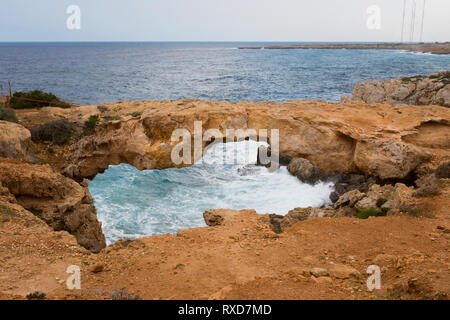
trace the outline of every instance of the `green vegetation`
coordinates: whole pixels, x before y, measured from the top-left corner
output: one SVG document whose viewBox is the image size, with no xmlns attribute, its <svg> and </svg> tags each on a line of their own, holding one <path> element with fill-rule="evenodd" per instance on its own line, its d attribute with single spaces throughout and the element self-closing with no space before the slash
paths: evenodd
<svg viewBox="0 0 450 320">
<path fill-rule="evenodd" d="M 75 129 L 75 125 L 65 119 L 60 120 L 54 120 L 46 123 L 40 126 L 35 127 L 30 129 L 31 137 L 34 142 L 44 141 L 48 141 L 58 145 L 64 145 L 70 141 L 74 133 Z"/>
<path fill-rule="evenodd" d="M 142 112 L 134 112 L 133 114 L 132 112 L 132 117 L 140 117 L 142 114 Z"/>
<path fill-rule="evenodd" d="M 438 179 L 437 182 L 438 187 L 444 187 L 447 183 L 447 181 L 443 179 Z"/>
<path fill-rule="evenodd" d="M 141 300 L 141 297 L 137 294 L 129 294 L 125 288 L 122 288 L 122 289 L 109 292 L 108 294 L 111 298 L 113 300 Z"/>
<path fill-rule="evenodd" d="M 368 208 L 370 209 L 363 210 L 358 213 L 357 216 L 360 219 L 367 219 L 370 217 L 375 217 L 379 216 L 379 210 L 378 210 L 374 208 Z"/>
<path fill-rule="evenodd" d="M 100 120 L 99 115 L 91 115 L 87 121 L 85 122 L 85 126 L 89 129 L 94 129 L 97 125 L 99 121 Z"/>
<path fill-rule="evenodd" d="M 0 204 L 0 213 L 1 215 L 12 216 L 16 216 L 16 214 L 10 210 L 4 205 Z"/>
<path fill-rule="evenodd" d="M 46 298 L 46 294 L 38 291 L 36 291 L 34 292 L 29 294 L 25 297 L 29 300 L 44 300 Z"/>
<path fill-rule="evenodd" d="M 381 198 L 377 200 L 376 205 L 379 209 L 380 208 L 389 200 L 382 198 Z"/>
<path fill-rule="evenodd" d="M 39 108 L 47 106 L 50 106 L 64 108 L 70 108 L 70 104 L 62 100 L 51 93 L 47 93 L 39 90 L 32 90 L 34 91 L 22 92 L 15 92 L 12 97 L 10 102 L 12 108 L 16 109 Z"/>
<path fill-rule="evenodd" d="M 102 118 L 106 119 L 104 120 L 111 121 L 119 120 L 121 119 L 120 116 L 106 116 Z"/>
<path fill-rule="evenodd" d="M 0 120 L 2 120 L 17 123 L 18 121 L 14 110 L 6 107 L 5 103 L 0 102 Z"/>
<path fill-rule="evenodd" d="M 34 215 L 38 217 L 41 217 L 43 212 L 42 210 L 38 209 L 30 209 L 29 211 Z"/>
</svg>

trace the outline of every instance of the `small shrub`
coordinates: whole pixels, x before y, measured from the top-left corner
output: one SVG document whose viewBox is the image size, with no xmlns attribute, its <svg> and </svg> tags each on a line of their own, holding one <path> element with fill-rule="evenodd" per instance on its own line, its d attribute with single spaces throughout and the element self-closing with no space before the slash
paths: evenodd
<svg viewBox="0 0 450 320">
<path fill-rule="evenodd" d="M 97 125 L 99 121 L 99 115 L 91 115 L 87 121 L 85 122 L 85 126 L 89 129 L 94 129 Z"/>
<path fill-rule="evenodd" d="M 438 181 L 437 179 L 437 183 L 438 187 L 442 187 L 441 188 L 445 186 L 446 185 L 446 181 L 442 179 L 439 179 Z"/>
<path fill-rule="evenodd" d="M 358 213 L 357 216 L 360 219 L 367 219 L 370 217 L 375 217 L 379 216 L 379 212 L 377 209 L 373 208 L 368 208 L 370 209 L 363 210 Z"/>
<path fill-rule="evenodd" d="M 127 289 L 119 289 L 121 290 L 112 291 L 108 293 L 112 300 L 141 300 L 140 296 L 137 294 L 130 294 L 125 290 Z"/>
<path fill-rule="evenodd" d="M 382 198 L 381 198 L 377 200 L 376 205 L 379 209 L 380 208 L 389 200 Z"/>
<path fill-rule="evenodd" d="M 30 209 L 29 211 L 34 215 L 38 217 L 41 217 L 43 212 L 42 210 L 38 209 Z"/>
<path fill-rule="evenodd" d="M 122 119 L 120 117 L 120 116 L 105 116 L 104 119 L 108 121 L 113 121 Z"/>
<path fill-rule="evenodd" d="M 62 100 L 51 93 L 47 93 L 39 90 L 32 90 L 34 91 L 22 92 L 15 92 L 12 97 L 10 102 L 12 108 L 16 109 L 39 108 L 47 106 L 51 106 L 63 108 L 70 108 L 70 104 Z M 19 98 L 28 99 L 30 100 L 23 100 Z"/>
<path fill-rule="evenodd" d="M 58 145 L 63 145 L 69 142 L 73 135 L 75 130 L 75 124 L 72 123 L 65 119 L 60 120 L 54 120 L 46 123 L 40 126 L 30 129 L 31 137 L 34 142 L 44 141 L 48 141 L 54 143 Z"/>
<path fill-rule="evenodd" d="M 445 179 L 450 178 L 450 161 L 440 165 L 436 170 L 435 174 L 436 178 L 441 179 Z"/>
<path fill-rule="evenodd" d="M 410 207 L 403 208 L 402 211 L 411 216 L 416 217 L 421 217 L 432 218 L 435 216 L 431 213 L 428 213 L 423 211 L 419 208 L 415 206 L 408 206 Z"/>
<path fill-rule="evenodd" d="M 134 112 L 133 114 L 132 112 L 132 117 L 139 117 L 143 114 L 140 112 Z"/>
<path fill-rule="evenodd" d="M 36 291 L 34 292 L 29 294 L 25 297 L 29 300 L 44 300 L 46 298 L 46 294 L 38 291 Z"/>
<path fill-rule="evenodd" d="M 0 205 L 0 214 L 8 216 L 16 216 L 16 214 L 10 210 L 4 205 Z"/>
<path fill-rule="evenodd" d="M 2 120 L 17 123 L 18 121 L 18 120 L 15 113 L 13 109 L 7 108 L 3 106 L 0 106 L 0 120 Z"/>
</svg>

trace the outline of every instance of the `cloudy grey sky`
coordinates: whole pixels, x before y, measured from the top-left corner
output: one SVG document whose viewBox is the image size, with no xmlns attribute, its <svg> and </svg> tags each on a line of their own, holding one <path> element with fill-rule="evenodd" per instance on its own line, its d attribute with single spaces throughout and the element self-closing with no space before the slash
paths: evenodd
<svg viewBox="0 0 450 320">
<path fill-rule="evenodd" d="M 401 31 L 404 0 L 67 0 L 0 0 L 0 41 L 400 41 Z M 450 0 L 427 0 L 423 38 L 424 41 L 450 41 Z M 68 5 L 78 5 L 81 10 L 81 30 L 70 30 L 65 26 L 68 16 L 66 12 Z M 378 5 L 381 9 L 381 30 L 368 30 L 366 23 L 368 16 L 366 10 L 371 5 Z M 415 0 L 417 4 L 417 24 L 416 31 L 420 29 L 420 20 L 423 0 Z M 419 37 L 417 31 L 415 41 Z M 410 9 L 407 16 L 411 16 Z"/>
</svg>

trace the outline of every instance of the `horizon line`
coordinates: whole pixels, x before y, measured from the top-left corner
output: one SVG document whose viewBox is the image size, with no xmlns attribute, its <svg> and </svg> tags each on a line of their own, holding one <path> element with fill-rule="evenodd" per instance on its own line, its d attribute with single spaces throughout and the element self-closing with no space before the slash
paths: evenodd
<svg viewBox="0 0 450 320">
<path fill-rule="evenodd" d="M 296 40 L 292 41 L 274 40 L 205 40 L 138 40 L 76 40 L 72 41 L 58 40 L 20 40 L 6 41 L 0 40 L 0 43 L 241 43 L 309 43 L 398 43 L 409 44 L 432 43 L 446 43 L 450 42 L 450 40 L 444 41 L 421 41 L 416 42 L 386 41 L 360 41 L 356 40 L 352 41 L 324 41 L 320 40 L 308 41 L 302 41 Z"/>
</svg>

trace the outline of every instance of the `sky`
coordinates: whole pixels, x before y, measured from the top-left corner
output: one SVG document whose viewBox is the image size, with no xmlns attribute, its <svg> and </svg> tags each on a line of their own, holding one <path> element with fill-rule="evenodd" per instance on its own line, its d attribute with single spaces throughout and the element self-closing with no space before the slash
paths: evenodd
<svg viewBox="0 0 450 320">
<path fill-rule="evenodd" d="M 23 41 L 279 41 L 286 42 L 309 41 L 389 41 L 393 42 L 401 40 L 403 9 L 404 0 L 38 0 L 0 0 L 0 42 Z M 423 41 L 450 41 L 450 0 L 426 0 L 425 18 L 423 36 Z M 80 29 L 69 29 L 66 22 L 71 15 L 66 12 L 69 5 L 77 5 L 80 9 Z M 416 0 L 417 4 L 416 30 L 413 41 L 419 41 L 423 0 Z M 368 18 L 379 22 L 379 28 L 367 27 Z M 367 9 L 375 4 L 380 10 L 379 16 L 376 12 L 367 13 Z M 406 24 L 404 39 L 410 40 L 409 23 Z M 410 21 L 412 14 L 409 8 L 406 14 Z M 406 0 L 411 3 L 415 0 Z"/>
</svg>

